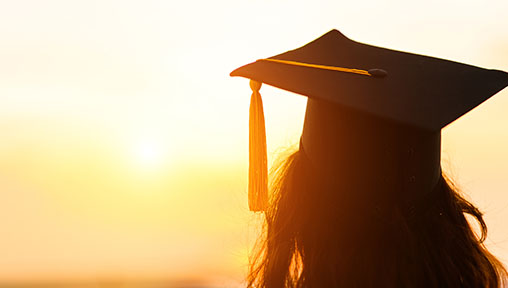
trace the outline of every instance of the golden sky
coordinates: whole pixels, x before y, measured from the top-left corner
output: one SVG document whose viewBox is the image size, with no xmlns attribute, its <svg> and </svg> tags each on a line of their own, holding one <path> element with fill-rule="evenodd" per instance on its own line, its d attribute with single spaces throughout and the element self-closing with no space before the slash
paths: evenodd
<svg viewBox="0 0 508 288">
<path fill-rule="evenodd" d="M 230 79 L 229 72 L 238 66 L 298 47 L 335 28 L 354 40 L 380 46 L 450 59 L 475 65 L 508 71 L 507 1 L 420 1 L 416 4 L 401 0 L 371 1 L 241 1 L 63 1 L 0 1 L 0 224 L 0 282 L 80 279 L 93 281 L 104 279 L 158 278 L 235 286 L 245 277 L 249 247 L 255 239 L 256 217 L 247 211 L 246 188 L 249 88 L 247 79 Z M 508 90 L 504 90 L 443 130 L 443 165 L 469 196 L 485 213 L 490 230 L 488 246 L 504 263 L 508 263 L 508 179 Z M 264 98 L 270 159 L 297 142 L 301 131 L 306 98 L 263 85 L 261 92 Z"/>
</svg>

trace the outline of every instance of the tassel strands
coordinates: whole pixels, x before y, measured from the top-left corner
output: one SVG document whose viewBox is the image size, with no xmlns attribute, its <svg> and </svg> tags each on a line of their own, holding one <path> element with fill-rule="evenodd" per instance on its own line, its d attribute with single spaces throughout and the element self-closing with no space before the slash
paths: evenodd
<svg viewBox="0 0 508 288">
<path fill-rule="evenodd" d="M 265 124 L 262 100 L 259 92 L 262 83 L 250 79 L 250 86 L 252 90 L 249 115 L 249 182 L 248 191 L 249 209 L 252 211 L 265 211 L 268 205 L 268 183 L 267 160 L 267 154 L 266 137 Z"/>
</svg>

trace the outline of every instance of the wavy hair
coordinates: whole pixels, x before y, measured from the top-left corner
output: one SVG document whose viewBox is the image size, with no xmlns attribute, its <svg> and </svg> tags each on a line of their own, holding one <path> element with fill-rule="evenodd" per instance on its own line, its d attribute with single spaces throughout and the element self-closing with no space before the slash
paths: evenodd
<svg viewBox="0 0 508 288">
<path fill-rule="evenodd" d="M 460 195 L 457 188 L 442 173 L 434 203 L 414 217 L 408 217 L 404 210 L 396 204 L 377 207 L 352 205 L 338 196 L 338 192 L 324 185 L 312 172 L 303 153 L 296 151 L 272 171 L 271 196 L 270 206 L 266 212 L 263 232 L 258 240 L 256 252 L 252 255 L 248 280 L 248 287 L 272 288 L 277 287 L 500 287 L 506 279 L 506 269 L 484 246 L 487 228 L 480 211 Z M 476 235 L 465 215 L 470 215 L 479 224 L 480 235 Z"/>
</svg>

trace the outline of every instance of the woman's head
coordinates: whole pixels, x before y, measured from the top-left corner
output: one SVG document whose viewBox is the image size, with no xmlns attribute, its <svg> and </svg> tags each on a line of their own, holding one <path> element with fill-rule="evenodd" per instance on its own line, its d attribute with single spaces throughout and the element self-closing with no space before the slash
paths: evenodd
<svg viewBox="0 0 508 288">
<path fill-rule="evenodd" d="M 272 186 L 272 198 L 270 206 L 266 213 L 265 233 L 259 246 L 260 251 L 253 259 L 249 281 L 249 285 L 262 287 L 497 287 L 504 272 L 502 266 L 485 248 L 482 243 L 486 233 L 486 227 L 481 214 L 472 204 L 461 197 L 457 190 L 445 176 L 441 174 L 439 184 L 427 200 L 428 204 L 410 214 L 402 201 L 375 201 L 366 197 L 344 197 L 358 192 L 352 187 L 350 191 L 342 191 L 326 182 L 313 170 L 305 153 L 299 150 L 287 158 L 286 162 L 274 170 L 275 177 Z M 481 235 L 476 235 L 464 215 L 468 214 L 479 223 Z"/>
<path fill-rule="evenodd" d="M 480 223 L 482 233 L 487 232 L 481 214 L 472 204 L 462 198 L 442 173 L 440 166 L 440 130 L 508 85 L 508 73 L 476 67 L 446 60 L 367 45 L 351 40 L 335 29 L 299 48 L 245 65 L 233 71 L 230 76 L 241 76 L 253 80 L 250 116 L 249 198 L 253 211 L 266 210 L 266 146 L 263 115 L 259 87 L 264 83 L 309 97 L 305 122 L 299 151 L 292 155 L 277 173 L 272 189 L 273 198 L 266 212 L 266 236 L 257 266 L 253 266 L 250 283 L 265 287 L 297 286 L 302 287 L 417 287 L 497 286 L 501 266 L 485 249 L 468 224 L 464 214 L 469 214 Z"/>
</svg>

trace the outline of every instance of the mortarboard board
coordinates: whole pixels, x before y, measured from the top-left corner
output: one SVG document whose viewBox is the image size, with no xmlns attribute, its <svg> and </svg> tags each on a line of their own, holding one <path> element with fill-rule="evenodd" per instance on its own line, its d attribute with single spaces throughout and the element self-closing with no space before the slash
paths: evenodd
<svg viewBox="0 0 508 288">
<path fill-rule="evenodd" d="M 375 186 L 379 180 L 406 183 L 401 186 L 406 190 L 419 188 L 427 190 L 434 186 L 440 173 L 440 130 L 504 88 L 508 85 L 508 73 L 502 71 L 485 69 L 452 61 L 377 47 L 357 42 L 349 39 L 336 30 L 332 30 L 319 38 L 297 49 L 245 65 L 231 72 L 231 76 L 240 76 L 251 79 L 252 94 L 250 111 L 249 206 L 252 211 L 263 211 L 267 204 L 267 181 L 265 128 L 259 89 L 263 83 L 309 97 L 300 148 L 326 175 L 337 169 L 337 165 L 347 165 L 351 173 L 363 171 L 363 174 L 375 173 L 376 168 L 386 174 L 366 182 Z M 361 155 L 350 151 L 343 152 L 349 146 L 362 151 Z M 369 163 L 357 167 L 356 163 Z M 420 179 L 417 185 L 415 179 Z"/>
</svg>

